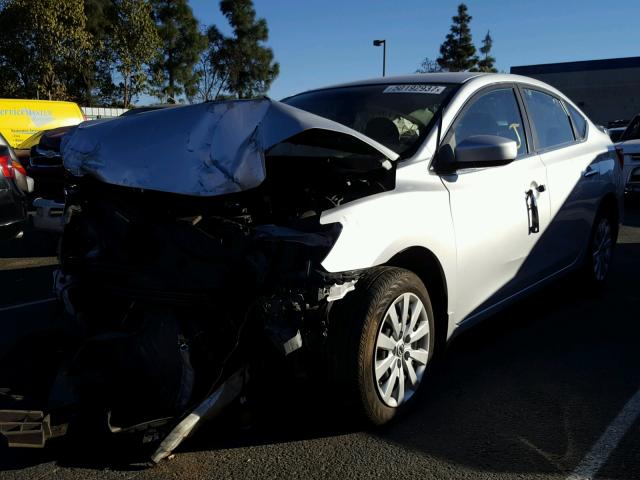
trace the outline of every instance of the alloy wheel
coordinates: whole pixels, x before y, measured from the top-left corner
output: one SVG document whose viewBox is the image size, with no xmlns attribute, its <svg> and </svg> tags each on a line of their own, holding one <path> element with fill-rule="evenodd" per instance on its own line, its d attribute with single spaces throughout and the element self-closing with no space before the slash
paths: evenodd
<svg viewBox="0 0 640 480">
<path fill-rule="evenodd" d="M 374 353 L 375 357 L 373 374 L 379 396 L 388 407 L 398 407 L 410 399 L 416 391 L 422 379 L 429 357 L 429 342 L 430 328 L 428 316 L 423 303 L 418 296 L 412 293 L 403 293 L 394 300 L 383 317 L 376 340 Z"/>
</svg>

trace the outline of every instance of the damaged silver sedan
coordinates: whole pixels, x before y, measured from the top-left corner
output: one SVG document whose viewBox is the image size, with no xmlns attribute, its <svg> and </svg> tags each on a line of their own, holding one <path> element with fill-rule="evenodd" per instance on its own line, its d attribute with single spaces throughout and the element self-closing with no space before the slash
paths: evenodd
<svg viewBox="0 0 640 480">
<path fill-rule="evenodd" d="M 603 281 L 617 227 L 619 166 L 604 136 L 594 127 L 575 168 L 599 163 L 603 187 L 581 200 L 583 208 L 574 252 L 558 250 L 559 259 L 536 257 L 538 247 L 554 237 L 549 195 L 521 175 L 545 170 L 520 168 L 521 162 L 539 162 L 526 120 L 521 117 L 522 85 L 546 91 L 561 103 L 569 100 L 540 82 L 515 76 L 463 73 L 386 78 L 307 92 L 278 102 L 266 99 L 199 104 L 81 125 L 63 141 L 64 166 L 71 174 L 66 188 L 65 225 L 54 289 L 74 330 L 62 357 L 47 403 L 40 410 L 0 410 L 0 429 L 11 445 L 42 445 L 47 438 L 63 434 L 73 422 L 97 422 L 114 435 L 134 434 L 154 446 L 153 462 L 166 458 L 205 418 L 211 418 L 246 392 L 247 384 L 260 374 L 261 350 L 268 347 L 332 384 L 340 399 L 373 424 L 384 424 L 416 400 L 432 358 L 456 332 L 570 267 L 592 261 L 586 251 L 598 242 L 598 282 Z M 481 105 L 487 119 L 477 133 L 471 123 L 460 126 L 460 114 L 487 90 L 497 97 Z M 485 190 L 468 183 L 472 178 L 486 178 Z M 599 227 L 597 240 L 591 232 L 595 221 Z"/>
</svg>

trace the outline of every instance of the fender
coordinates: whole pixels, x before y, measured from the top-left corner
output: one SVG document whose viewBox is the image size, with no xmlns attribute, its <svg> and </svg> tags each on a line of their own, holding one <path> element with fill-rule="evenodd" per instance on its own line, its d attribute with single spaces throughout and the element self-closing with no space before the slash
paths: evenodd
<svg viewBox="0 0 640 480">
<path fill-rule="evenodd" d="M 428 160 L 398 164 L 395 190 L 366 197 L 323 212 L 320 219 L 321 224 L 339 222 L 342 226 L 342 231 L 335 244 L 322 263 L 323 268 L 332 273 L 351 270 L 364 269 L 384 264 L 397 254 L 411 247 L 423 247 L 432 252 L 441 264 L 448 290 L 449 298 L 455 298 L 456 276 L 456 246 L 448 193 L 439 177 L 427 170 Z M 449 325 L 449 334 L 453 327 Z"/>
</svg>

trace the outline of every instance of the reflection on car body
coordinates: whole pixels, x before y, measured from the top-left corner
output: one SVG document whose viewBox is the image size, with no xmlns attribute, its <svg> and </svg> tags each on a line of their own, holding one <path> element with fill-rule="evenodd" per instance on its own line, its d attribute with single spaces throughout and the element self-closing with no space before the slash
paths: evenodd
<svg viewBox="0 0 640 480">
<path fill-rule="evenodd" d="M 263 353 L 273 349 L 314 371 L 323 370 L 339 396 L 373 424 L 384 424 L 418 398 L 434 356 L 458 332 L 567 271 L 580 268 L 585 279 L 597 286 L 606 279 L 617 232 L 622 189 L 621 162 L 607 135 L 596 128 L 567 97 L 543 83 L 521 76 L 448 73 L 378 79 L 311 91 L 277 102 L 266 99 L 199 104 L 80 126 L 63 140 L 64 165 L 73 175 L 67 189 L 64 231 L 55 288 L 67 315 L 75 321 L 77 338 L 53 390 L 66 390 L 65 415 L 56 415 L 57 404 L 45 406 L 54 426 L 78 420 L 79 412 L 102 413 L 113 434 L 132 433 L 155 443 L 154 462 L 166 457 L 204 418 L 213 416 L 240 394 L 249 378 L 259 376 Z"/>
</svg>

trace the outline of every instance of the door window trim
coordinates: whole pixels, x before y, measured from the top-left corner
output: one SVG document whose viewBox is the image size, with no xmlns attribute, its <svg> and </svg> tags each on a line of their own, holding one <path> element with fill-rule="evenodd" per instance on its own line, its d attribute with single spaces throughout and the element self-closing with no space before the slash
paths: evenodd
<svg viewBox="0 0 640 480">
<path fill-rule="evenodd" d="M 584 139 L 578 139 L 577 132 L 570 114 L 565 104 L 565 100 L 559 97 L 555 94 L 541 87 L 519 82 L 517 82 L 516 85 L 522 99 L 528 119 L 532 134 L 532 144 L 533 148 L 532 153 L 537 154 L 542 154 L 579 144 L 584 142 L 588 139 L 586 134 Z M 569 121 L 573 137 L 572 141 L 540 149 L 538 137 L 535 125 L 527 108 L 523 90 L 525 89 L 539 92 L 550 96 L 559 102 Z"/>
<path fill-rule="evenodd" d="M 563 100 L 563 103 L 566 111 L 568 112 L 570 121 L 574 132 L 575 143 L 582 143 L 586 141 L 588 137 L 589 133 L 589 123 L 586 117 L 576 107 L 572 105 L 568 102 Z M 570 111 L 569 107 L 573 108 L 576 112 L 585 122 L 585 133 L 583 138 L 579 138 L 578 130 Z"/>
<path fill-rule="evenodd" d="M 533 149 L 531 128 L 529 124 L 529 119 L 526 112 L 523 100 L 520 95 L 517 84 L 513 82 L 500 82 L 483 87 L 472 94 L 465 102 L 456 114 L 446 131 L 441 137 L 440 143 L 438 146 L 438 151 L 450 139 L 461 118 L 478 99 L 480 97 L 494 90 L 502 90 L 511 89 L 523 124 L 523 133 L 525 137 L 525 142 L 526 152 L 516 157 L 515 162 L 531 157 L 536 153 Z M 437 153 L 429 169 L 437 172 L 440 168 Z M 475 168 L 470 170 L 484 170 L 484 168 L 479 169 Z M 485 167 L 489 169 L 495 167 Z"/>
</svg>

